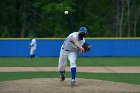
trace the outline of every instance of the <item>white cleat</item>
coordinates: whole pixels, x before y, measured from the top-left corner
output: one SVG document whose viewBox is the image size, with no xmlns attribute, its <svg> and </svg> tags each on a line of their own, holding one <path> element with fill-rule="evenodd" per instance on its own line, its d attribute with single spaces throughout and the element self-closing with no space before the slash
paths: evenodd
<svg viewBox="0 0 140 93">
<path fill-rule="evenodd" d="M 71 87 L 74 87 L 76 82 L 74 81 L 76 80 L 72 80 L 71 83 Z"/>
</svg>

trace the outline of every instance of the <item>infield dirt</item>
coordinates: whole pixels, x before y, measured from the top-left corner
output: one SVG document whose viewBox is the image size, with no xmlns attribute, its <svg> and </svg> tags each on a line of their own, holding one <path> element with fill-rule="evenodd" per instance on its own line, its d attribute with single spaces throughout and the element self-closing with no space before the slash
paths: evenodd
<svg viewBox="0 0 140 93">
<path fill-rule="evenodd" d="M 36 79 L 30 79 L 18 80 L 10 81 L 0 82 L 0 93 L 125 93 L 130 92 L 128 93 L 136 92 L 140 92 L 140 85 L 136 85 L 132 84 L 122 83 L 107 81 L 100 80 L 88 79 L 77 79 L 76 87 L 70 87 L 70 78 L 65 78 L 67 79 L 63 82 L 58 80 L 60 79 L 57 78 L 40 78 Z"/>
</svg>

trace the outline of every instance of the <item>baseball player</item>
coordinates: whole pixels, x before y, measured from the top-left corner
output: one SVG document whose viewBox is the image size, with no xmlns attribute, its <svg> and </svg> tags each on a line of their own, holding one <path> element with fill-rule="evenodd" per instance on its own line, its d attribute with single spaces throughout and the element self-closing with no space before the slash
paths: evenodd
<svg viewBox="0 0 140 93">
<path fill-rule="evenodd" d="M 33 35 L 32 37 L 31 35 L 31 41 L 29 45 L 30 47 L 30 59 L 33 60 L 31 59 L 35 58 L 35 53 L 37 45 L 36 40 Z"/>
<path fill-rule="evenodd" d="M 75 86 L 76 70 L 76 61 L 77 55 L 78 53 L 82 53 L 85 52 L 84 48 L 81 46 L 85 43 L 85 39 L 83 38 L 87 32 L 87 28 L 85 27 L 80 27 L 79 31 L 78 32 L 74 32 L 69 35 L 65 40 L 62 46 L 61 47 L 60 53 L 58 66 L 58 70 L 60 73 L 61 82 L 62 81 L 66 80 L 65 79 L 65 69 L 67 62 L 67 57 L 70 62 L 71 74 L 71 87 Z"/>
</svg>

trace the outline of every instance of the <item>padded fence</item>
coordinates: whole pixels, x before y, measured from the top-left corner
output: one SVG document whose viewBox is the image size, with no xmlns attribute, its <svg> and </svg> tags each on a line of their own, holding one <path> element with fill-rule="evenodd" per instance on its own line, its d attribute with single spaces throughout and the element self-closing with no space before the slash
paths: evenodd
<svg viewBox="0 0 140 93">
<path fill-rule="evenodd" d="M 86 42 L 92 44 L 93 47 L 92 50 L 86 53 L 79 55 L 80 56 L 90 56 L 88 57 L 97 56 L 140 56 L 140 39 L 87 39 Z M 3 57 L 20 57 L 29 56 L 29 46 L 30 40 L 28 39 L 0 39 L 0 56 Z M 39 56 L 45 56 L 49 57 L 54 56 L 59 56 L 60 49 L 62 44 L 64 40 L 65 39 L 37 39 L 37 46 L 36 55 Z"/>
</svg>

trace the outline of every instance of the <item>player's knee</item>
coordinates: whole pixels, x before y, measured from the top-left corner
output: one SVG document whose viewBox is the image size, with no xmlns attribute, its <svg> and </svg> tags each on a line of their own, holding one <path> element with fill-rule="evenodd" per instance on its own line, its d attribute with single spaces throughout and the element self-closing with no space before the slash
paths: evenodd
<svg viewBox="0 0 140 93">
<path fill-rule="evenodd" d="M 76 67 L 76 61 L 72 61 L 71 60 L 70 65 L 71 68 Z"/>
</svg>

